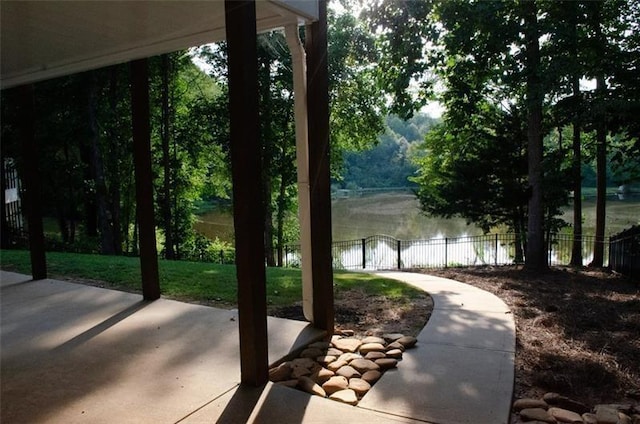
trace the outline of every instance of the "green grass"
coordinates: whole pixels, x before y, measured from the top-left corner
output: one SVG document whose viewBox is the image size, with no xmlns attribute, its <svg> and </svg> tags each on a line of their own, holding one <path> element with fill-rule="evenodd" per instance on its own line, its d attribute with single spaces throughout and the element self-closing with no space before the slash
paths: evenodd
<svg viewBox="0 0 640 424">
<path fill-rule="evenodd" d="M 237 298 L 236 281 L 236 269 L 234 265 L 222 265 L 198 262 L 174 261 L 159 260 L 160 283 L 162 294 L 171 298 L 182 300 L 208 303 L 213 302 L 234 307 Z M 140 291 L 141 283 L 139 259 L 130 257 L 52 252 L 47 252 L 48 273 L 52 278 L 79 279 L 95 280 L 105 282 L 105 287 L 129 291 Z M 419 290 L 398 281 L 381 278 L 368 274 L 348 272 L 334 272 L 334 286 L 336 293 L 352 289 L 359 289 L 368 295 L 382 295 L 392 299 L 408 299 L 425 294 Z M 267 301 L 270 306 L 280 306 L 289 305 L 301 300 L 301 273 L 299 269 L 283 268 L 267 268 Z M 20 250 L 0 250 L 0 266 L 1 270 L 30 274 L 30 265 L 29 252 Z"/>
</svg>

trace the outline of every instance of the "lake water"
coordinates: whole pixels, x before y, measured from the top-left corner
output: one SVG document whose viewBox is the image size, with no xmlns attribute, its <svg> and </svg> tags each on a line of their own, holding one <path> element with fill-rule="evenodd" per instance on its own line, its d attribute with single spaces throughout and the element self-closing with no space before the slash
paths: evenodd
<svg viewBox="0 0 640 424">
<path fill-rule="evenodd" d="M 386 193 L 368 196 L 332 200 L 332 235 L 334 241 L 357 240 L 374 235 L 381 234 L 404 240 L 443 238 L 481 235 L 483 231 L 473 225 L 468 225 L 464 219 L 458 218 L 447 219 L 428 217 L 421 213 L 418 200 L 410 193 Z M 622 200 L 612 197 L 607 201 L 606 234 L 611 235 L 640 222 L 640 198 Z M 212 211 L 199 217 L 194 227 L 199 232 L 211 238 L 217 237 L 227 241 L 233 241 L 233 223 L 230 211 Z M 593 234 L 595 225 L 595 199 L 583 200 L 584 234 Z M 570 223 L 572 220 L 572 208 L 567 206 L 562 217 Z"/>
</svg>

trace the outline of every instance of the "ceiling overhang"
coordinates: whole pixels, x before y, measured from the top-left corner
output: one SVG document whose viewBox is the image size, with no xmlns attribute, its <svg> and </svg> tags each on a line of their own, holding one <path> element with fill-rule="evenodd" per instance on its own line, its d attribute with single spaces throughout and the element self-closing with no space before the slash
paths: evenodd
<svg viewBox="0 0 640 424">
<path fill-rule="evenodd" d="M 171 1 L 13 1 L 1 0 L 0 5 L 1 36 L 0 41 L 0 87 L 6 88 L 71 74 L 223 40 L 225 36 L 225 3 L 221 0 L 197 1 L 187 0 Z M 308 22 L 318 19 L 318 1 L 302 0 L 257 0 L 256 5 L 256 24 L 259 33 L 294 23 Z"/>
</svg>

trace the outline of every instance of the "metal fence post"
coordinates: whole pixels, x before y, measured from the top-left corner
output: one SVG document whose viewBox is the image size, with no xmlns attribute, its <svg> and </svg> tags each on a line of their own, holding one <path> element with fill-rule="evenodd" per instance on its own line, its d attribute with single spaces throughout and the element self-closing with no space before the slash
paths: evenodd
<svg viewBox="0 0 640 424">
<path fill-rule="evenodd" d="M 496 232 L 495 237 L 495 264 L 497 267 L 498 263 L 498 245 L 499 241 L 498 239 L 498 235 Z"/>
<path fill-rule="evenodd" d="M 366 267 L 366 238 L 362 238 L 362 268 L 365 269 Z"/>
<path fill-rule="evenodd" d="M 397 240 L 397 264 L 398 270 L 401 270 L 402 268 L 401 255 L 401 241 L 399 240 Z"/>
<path fill-rule="evenodd" d="M 449 238 L 445 237 L 445 260 L 444 267 L 447 268 L 448 266 L 448 239 Z"/>
</svg>

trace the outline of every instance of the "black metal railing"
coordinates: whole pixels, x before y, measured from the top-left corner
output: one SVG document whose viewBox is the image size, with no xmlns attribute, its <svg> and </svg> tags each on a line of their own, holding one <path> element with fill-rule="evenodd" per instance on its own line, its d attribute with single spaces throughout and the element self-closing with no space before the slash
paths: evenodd
<svg viewBox="0 0 640 424">
<path fill-rule="evenodd" d="M 504 265 L 523 262 L 525 252 L 517 250 L 516 235 L 512 233 L 473 236 L 464 236 L 452 238 L 438 238 L 419 240 L 399 240 L 391 236 L 377 235 L 356 240 L 338 241 L 332 244 L 333 267 L 337 269 L 390 269 L 435 268 L 483 265 Z M 571 255 L 574 239 L 571 235 L 559 234 L 551 234 L 549 238 L 549 265 L 568 265 L 571 261 Z M 285 248 L 285 266 L 300 267 L 300 246 L 288 244 Z M 583 264 L 587 265 L 593 258 L 593 248 L 596 237 L 584 235 L 581 239 Z M 609 243 L 603 241 L 605 250 L 605 267 L 607 264 Z"/>
<path fill-rule="evenodd" d="M 640 226 L 634 226 L 626 230 L 613 236 L 610 238 L 609 263 L 612 270 L 619 272 L 627 276 L 640 282 Z"/>
</svg>

